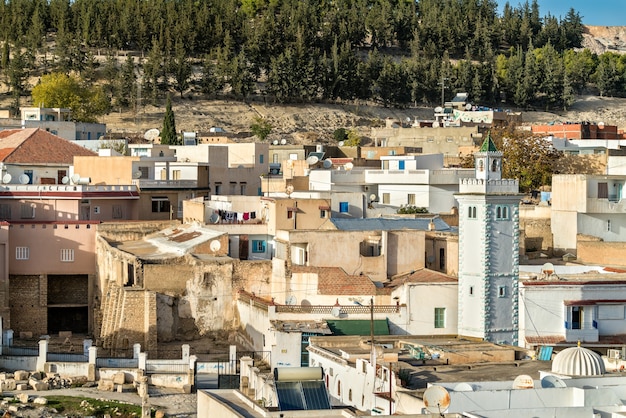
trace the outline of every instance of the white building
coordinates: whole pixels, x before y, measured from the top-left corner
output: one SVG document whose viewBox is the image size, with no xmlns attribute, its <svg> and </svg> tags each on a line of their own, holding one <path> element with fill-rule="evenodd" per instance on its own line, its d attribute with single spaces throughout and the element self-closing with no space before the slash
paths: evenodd
<svg viewBox="0 0 626 418">
<path fill-rule="evenodd" d="M 502 153 L 497 150 L 490 136 L 487 136 L 479 151 L 475 155 L 475 178 L 461 180 L 459 193 L 455 195 L 459 203 L 459 309 L 459 334 L 484 339 L 488 341 L 518 345 L 518 289 L 519 237 L 519 206 L 518 180 L 501 179 Z"/>
<path fill-rule="evenodd" d="M 98 140 L 106 134 L 106 125 L 99 123 L 74 122 L 71 118 L 71 110 L 66 108 L 20 107 L 21 115 L 22 128 L 40 128 L 68 140 Z"/>
</svg>

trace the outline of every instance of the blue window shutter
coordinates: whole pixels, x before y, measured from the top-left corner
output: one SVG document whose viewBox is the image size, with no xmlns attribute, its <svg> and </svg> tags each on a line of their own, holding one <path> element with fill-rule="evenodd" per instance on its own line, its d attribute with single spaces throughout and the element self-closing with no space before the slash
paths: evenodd
<svg viewBox="0 0 626 418">
<path fill-rule="evenodd" d="M 404 170 L 405 168 L 405 162 L 404 160 L 400 160 L 399 163 L 399 169 Z"/>
</svg>

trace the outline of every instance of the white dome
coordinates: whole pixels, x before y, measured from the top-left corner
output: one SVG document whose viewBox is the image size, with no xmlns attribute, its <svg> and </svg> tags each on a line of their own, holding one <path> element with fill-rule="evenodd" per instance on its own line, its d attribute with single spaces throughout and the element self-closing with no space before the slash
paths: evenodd
<svg viewBox="0 0 626 418">
<path fill-rule="evenodd" d="M 604 363 L 600 355 L 586 348 L 578 346 L 568 348 L 558 353 L 554 358 L 552 364 L 552 372 L 557 374 L 573 376 L 592 376 L 601 375 L 605 373 Z"/>
</svg>

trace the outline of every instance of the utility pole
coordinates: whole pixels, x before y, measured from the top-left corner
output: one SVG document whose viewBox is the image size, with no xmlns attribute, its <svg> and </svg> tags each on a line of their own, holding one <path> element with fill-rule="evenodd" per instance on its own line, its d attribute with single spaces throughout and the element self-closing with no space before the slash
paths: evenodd
<svg viewBox="0 0 626 418">
<path fill-rule="evenodd" d="M 441 86 L 441 107 L 444 107 L 445 99 L 445 91 L 446 87 L 445 82 L 450 79 L 444 77 L 442 76 L 441 82 L 437 83 Z"/>
</svg>

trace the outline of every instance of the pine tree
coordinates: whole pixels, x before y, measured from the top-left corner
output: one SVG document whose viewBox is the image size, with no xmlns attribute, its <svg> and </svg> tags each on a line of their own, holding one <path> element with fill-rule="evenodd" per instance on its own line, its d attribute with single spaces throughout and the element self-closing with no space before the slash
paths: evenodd
<svg viewBox="0 0 626 418">
<path fill-rule="evenodd" d="M 177 135 L 176 127 L 175 122 L 175 117 L 172 109 L 171 98 L 168 94 L 165 113 L 163 121 L 163 125 L 161 135 L 161 143 L 168 145 L 180 145 L 180 141 Z"/>
</svg>

